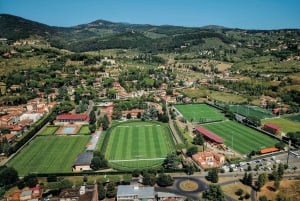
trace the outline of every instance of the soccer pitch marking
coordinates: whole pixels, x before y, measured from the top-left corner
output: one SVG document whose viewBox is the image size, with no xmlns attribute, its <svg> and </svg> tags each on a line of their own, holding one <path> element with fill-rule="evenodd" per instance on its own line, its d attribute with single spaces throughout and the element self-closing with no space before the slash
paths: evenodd
<svg viewBox="0 0 300 201">
<path fill-rule="evenodd" d="M 138 126 L 117 126 L 117 128 L 122 128 L 135 127 L 153 127 L 154 126 L 159 127 L 162 125 L 140 125 Z"/>
<path fill-rule="evenodd" d="M 109 162 L 126 162 L 141 161 L 148 161 L 161 160 L 166 158 L 145 158 L 143 159 L 134 159 L 120 160 L 109 160 Z"/>
</svg>

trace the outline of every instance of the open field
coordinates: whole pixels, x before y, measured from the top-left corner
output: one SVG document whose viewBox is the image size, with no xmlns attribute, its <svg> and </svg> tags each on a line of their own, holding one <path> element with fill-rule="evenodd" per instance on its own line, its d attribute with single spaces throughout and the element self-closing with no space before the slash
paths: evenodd
<svg viewBox="0 0 300 201">
<path fill-rule="evenodd" d="M 182 92 L 189 97 L 194 97 L 198 99 L 203 98 L 207 99 L 206 98 L 208 97 L 210 99 L 222 102 L 231 103 L 242 103 L 248 100 L 246 98 L 241 96 L 242 95 L 237 95 L 235 94 L 217 91 L 211 91 L 204 88 L 186 88 L 188 89 L 183 89 Z"/>
<path fill-rule="evenodd" d="M 294 115 L 288 115 L 284 116 L 284 118 L 294 121 L 300 122 L 300 114 L 296 114 Z"/>
<path fill-rule="evenodd" d="M 223 192 L 236 200 L 240 200 L 239 199 L 240 196 L 238 196 L 235 194 L 238 189 L 242 189 L 243 191 L 243 195 L 245 195 L 247 193 L 251 194 L 251 187 L 243 184 L 241 182 L 237 182 L 232 184 L 222 186 L 221 189 L 222 187 Z"/>
<path fill-rule="evenodd" d="M 226 122 L 222 122 L 207 124 L 205 124 L 202 126 L 211 131 L 224 139 L 224 143 L 229 147 L 241 154 L 247 154 L 252 151 L 256 151 L 262 149 L 260 148 L 272 147 L 279 141 L 277 140 L 250 128 L 233 121 L 224 121 Z"/>
<path fill-rule="evenodd" d="M 59 126 L 48 126 L 46 127 L 38 133 L 40 134 L 38 135 L 52 135 L 58 130 Z"/>
<path fill-rule="evenodd" d="M 299 201 L 300 185 L 300 180 L 282 180 L 280 183 L 280 185 L 279 190 L 275 191 L 271 190 L 274 188 L 272 188 L 274 183 L 273 181 L 268 182 L 263 186 L 258 194 L 258 197 L 262 195 L 266 195 L 269 201 L 270 200 L 276 200 L 277 195 L 279 194 L 287 198 L 289 198 L 285 200 L 294 201 Z"/>
<path fill-rule="evenodd" d="M 258 118 L 261 119 L 270 118 L 275 116 L 269 111 L 256 106 L 242 105 L 230 105 L 229 107 L 231 112 L 237 113 L 244 116 L 253 116 Z"/>
<path fill-rule="evenodd" d="M 169 153 L 173 151 L 175 147 L 170 133 L 169 132 L 168 128 L 161 124 L 150 122 L 131 122 L 127 123 L 121 124 L 112 129 L 109 134 L 109 138 L 108 143 L 106 147 L 105 155 L 108 160 L 113 167 L 120 169 L 137 169 L 149 167 L 154 166 L 161 164 L 167 155 Z"/>
<path fill-rule="evenodd" d="M 271 118 L 273 119 L 268 119 L 262 120 L 262 124 L 264 124 L 268 122 L 278 125 L 281 127 L 281 131 L 285 133 L 292 132 L 300 131 L 300 122 L 297 122 L 293 121 L 283 118 Z"/>
<path fill-rule="evenodd" d="M 14 167 L 18 172 L 21 177 L 29 173 L 46 173 L 67 172 L 71 172 L 73 163 L 74 163 L 79 153 L 84 151 L 87 143 L 89 139 L 89 136 L 75 136 L 71 137 L 65 136 L 58 137 L 58 136 L 42 136 L 36 138 L 27 146 L 11 160 L 9 161 L 8 166 Z"/>
<path fill-rule="evenodd" d="M 185 104 L 183 105 L 175 105 L 176 109 L 183 115 L 186 120 L 191 121 L 191 120 L 194 121 L 201 123 L 206 122 L 218 121 L 223 120 L 225 119 L 224 115 L 218 110 L 208 105 L 204 104 Z"/>
</svg>

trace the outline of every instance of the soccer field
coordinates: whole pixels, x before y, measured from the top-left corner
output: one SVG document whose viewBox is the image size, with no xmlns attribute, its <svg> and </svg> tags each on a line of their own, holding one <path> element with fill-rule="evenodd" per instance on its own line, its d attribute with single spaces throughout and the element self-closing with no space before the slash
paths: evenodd
<svg viewBox="0 0 300 201">
<path fill-rule="evenodd" d="M 124 123 L 117 126 L 112 129 L 109 134 L 109 139 L 106 148 L 105 155 L 112 167 L 120 169 L 138 169 L 160 165 L 167 155 L 169 153 L 173 151 L 175 147 L 173 142 L 172 137 L 168 129 L 164 124 L 160 124 L 152 122 L 127 122 L 129 123 Z"/>
<path fill-rule="evenodd" d="M 224 139 L 224 143 L 229 147 L 241 154 L 247 154 L 252 151 L 257 151 L 263 148 L 270 147 L 272 147 L 279 141 L 275 139 L 268 136 L 257 131 L 242 125 L 236 122 L 230 121 L 224 121 L 226 122 L 222 122 L 202 125 L 202 126 L 211 131 Z"/>
<path fill-rule="evenodd" d="M 78 154 L 84 151 L 89 140 L 89 136 L 76 136 L 72 137 L 68 136 L 42 136 L 36 138 L 20 152 L 11 160 L 9 161 L 8 166 L 14 167 L 18 172 L 20 176 L 24 176 L 30 173 L 47 173 L 68 172 L 72 172 L 72 166 L 76 159 Z"/>
<path fill-rule="evenodd" d="M 260 108 L 256 106 L 242 105 L 230 105 L 230 107 L 229 107 L 231 112 L 237 113 L 244 116 L 253 116 L 258 118 L 261 119 L 270 118 L 275 116 L 269 111 L 261 108 Z"/>
<path fill-rule="evenodd" d="M 224 115 L 218 110 L 217 109 L 205 104 L 185 104 L 183 105 L 175 105 L 176 109 L 183 115 L 186 120 L 191 121 L 191 120 L 194 121 L 201 123 L 206 122 L 218 121 L 223 120 L 225 119 Z"/>
</svg>

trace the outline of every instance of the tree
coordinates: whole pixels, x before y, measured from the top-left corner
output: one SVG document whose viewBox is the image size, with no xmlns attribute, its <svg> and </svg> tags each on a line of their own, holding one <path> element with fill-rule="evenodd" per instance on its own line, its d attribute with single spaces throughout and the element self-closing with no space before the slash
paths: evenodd
<svg viewBox="0 0 300 201">
<path fill-rule="evenodd" d="M 106 195 L 108 198 L 112 198 L 116 196 L 116 191 L 117 193 L 114 182 L 109 182 L 111 183 L 108 183 L 106 193 Z"/>
<path fill-rule="evenodd" d="M 284 166 L 281 162 L 278 166 L 277 171 L 278 175 L 278 179 L 281 180 L 284 174 Z"/>
<path fill-rule="evenodd" d="M 252 173 L 249 173 L 247 177 L 246 182 L 245 184 L 249 186 L 252 186 L 253 178 L 253 177 Z"/>
<path fill-rule="evenodd" d="M 0 186 L 9 186 L 14 184 L 19 180 L 18 176 L 18 172 L 12 167 L 4 167 L 0 172 Z"/>
<path fill-rule="evenodd" d="M 166 169 L 177 169 L 180 164 L 180 158 L 175 154 L 177 153 L 171 152 L 173 153 L 169 153 L 165 159 L 163 163 L 163 167 Z"/>
<path fill-rule="evenodd" d="M 89 115 L 90 121 L 90 122 L 88 123 L 93 124 L 96 122 L 96 118 L 95 111 L 92 110 Z"/>
<path fill-rule="evenodd" d="M 259 174 L 258 179 L 258 181 L 256 183 L 257 190 L 260 191 L 261 187 L 266 183 L 268 179 L 266 173 L 261 173 L 263 174 Z"/>
<path fill-rule="evenodd" d="M 215 169 L 211 169 L 208 171 L 207 180 L 212 182 L 213 183 L 217 183 L 218 181 L 218 169 L 214 168 Z"/>
<path fill-rule="evenodd" d="M 105 198 L 106 194 L 105 189 L 102 183 L 98 183 L 98 200 L 103 200 Z"/>
<path fill-rule="evenodd" d="M 187 175 L 191 175 L 194 174 L 195 170 L 195 166 L 191 163 L 189 163 L 185 165 L 185 169 L 184 170 Z"/>
<path fill-rule="evenodd" d="M 202 134 L 198 133 L 197 133 L 193 140 L 193 144 L 198 145 L 203 145 L 204 144 L 204 140 Z"/>
<path fill-rule="evenodd" d="M 135 177 L 139 177 L 140 174 L 140 170 L 136 169 L 135 168 L 132 172 L 132 176 Z"/>
<path fill-rule="evenodd" d="M 164 187 L 173 185 L 174 180 L 170 175 L 164 174 L 160 174 L 157 179 L 157 183 L 160 187 Z"/>
<path fill-rule="evenodd" d="M 243 177 L 241 181 L 242 181 L 242 183 L 246 185 L 248 175 L 247 172 L 245 172 Z"/>
<path fill-rule="evenodd" d="M 210 201 L 224 201 L 226 200 L 223 192 L 220 186 L 215 184 L 210 184 L 208 190 L 203 193 L 203 198 L 204 198 Z"/>
<path fill-rule="evenodd" d="M 108 165 L 108 163 L 104 156 L 101 152 L 97 151 L 96 150 L 93 154 L 93 156 L 90 167 L 94 170 L 98 170 L 98 169 L 107 167 Z"/>
<path fill-rule="evenodd" d="M 198 152 L 198 148 L 196 146 L 193 146 L 189 147 L 186 154 L 190 157 L 196 153 Z"/>
<path fill-rule="evenodd" d="M 276 143 L 275 146 L 277 148 L 283 150 L 285 146 L 285 143 L 281 141 L 281 142 Z"/>
<path fill-rule="evenodd" d="M 234 193 L 238 196 L 240 196 L 240 198 L 241 198 L 244 192 L 243 189 L 240 188 Z"/>
<path fill-rule="evenodd" d="M 268 201 L 267 197 L 264 195 L 263 196 L 259 196 L 259 201 Z"/>
<path fill-rule="evenodd" d="M 148 185 L 152 186 L 155 185 L 156 181 L 156 179 L 155 175 L 147 172 L 146 171 L 143 175 L 143 183 L 144 185 Z"/>
<path fill-rule="evenodd" d="M 275 190 L 279 189 L 280 185 L 280 181 L 278 177 L 276 177 L 274 181 L 273 186 Z"/>
<path fill-rule="evenodd" d="M 247 191 L 244 196 L 245 199 L 249 199 L 251 196 Z"/>
<path fill-rule="evenodd" d="M 127 119 L 131 119 L 132 115 L 131 117 L 131 113 L 128 113 L 126 116 Z"/>
<path fill-rule="evenodd" d="M 38 183 L 38 179 L 36 175 L 34 174 L 30 174 L 26 176 L 25 176 L 23 180 L 24 180 L 25 186 L 27 186 L 31 188 L 36 187 L 36 186 Z"/>
</svg>

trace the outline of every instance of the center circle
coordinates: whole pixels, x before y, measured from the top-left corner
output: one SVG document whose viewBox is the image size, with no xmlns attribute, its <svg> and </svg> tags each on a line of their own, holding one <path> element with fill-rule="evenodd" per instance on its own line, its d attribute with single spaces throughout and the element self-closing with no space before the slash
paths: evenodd
<svg viewBox="0 0 300 201">
<path fill-rule="evenodd" d="M 180 182 L 180 185 L 179 185 L 181 189 L 181 190 L 186 191 L 193 191 L 197 190 L 199 186 L 198 186 L 197 182 L 196 182 L 192 180 L 187 180 Z"/>
</svg>

